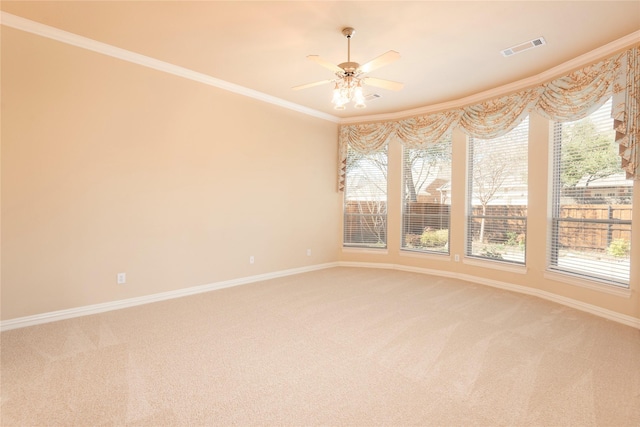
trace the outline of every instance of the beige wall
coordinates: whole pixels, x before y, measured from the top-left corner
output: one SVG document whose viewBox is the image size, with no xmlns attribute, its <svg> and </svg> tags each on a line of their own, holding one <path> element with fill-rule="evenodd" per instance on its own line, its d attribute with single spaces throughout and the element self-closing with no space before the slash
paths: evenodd
<svg viewBox="0 0 640 427">
<path fill-rule="evenodd" d="M 464 257 L 466 169 L 467 138 L 461 131 L 454 131 L 453 138 L 452 199 L 450 241 L 451 257 L 439 255 L 412 255 L 400 250 L 401 236 L 401 165 L 402 147 L 395 139 L 389 143 L 388 199 L 390 208 L 388 218 L 388 249 L 384 251 L 343 249 L 339 260 L 346 262 L 370 262 L 444 271 L 469 277 L 527 287 L 595 306 L 640 319 L 640 263 L 637 249 L 632 255 L 631 288 L 631 297 L 619 296 L 563 282 L 545 279 L 548 199 L 548 178 L 550 122 L 533 113 L 530 117 L 529 155 L 529 193 L 527 243 L 527 267 L 518 273 L 489 268 L 497 263 L 489 261 L 469 263 Z M 635 209 L 633 214 L 632 247 L 640 249 L 640 209 Z M 636 181 L 634 199 L 635 206 L 640 206 L 640 188 Z M 453 254 L 460 254 L 460 262 L 454 262 Z"/>
<path fill-rule="evenodd" d="M 544 278 L 547 223 L 548 122 L 534 114 L 531 119 L 527 268 L 524 274 L 498 270 L 438 256 L 408 256 L 400 251 L 401 145 L 392 140 L 389 155 L 389 193 L 390 209 L 387 252 L 341 251 L 342 196 L 336 192 L 337 125 L 197 83 L 11 29 L 2 26 L 2 289 L 2 320 L 128 298 L 292 268 L 337 261 L 390 264 L 436 270 L 529 287 L 640 319 L 640 263 L 635 252 L 632 264 L 630 297 L 621 297 Z M 466 136 L 456 131 L 453 148 L 454 161 L 451 242 L 451 254 L 464 254 L 465 200 Z M 640 248 L 640 227 L 633 227 L 632 247 Z M 117 272 L 127 272 L 128 284 L 116 285 Z M 640 209 L 635 209 L 633 221 L 640 225 Z M 636 184 L 635 205 L 640 206 L 640 190 Z M 250 255 L 257 257 L 254 266 L 247 263 Z M 312 258 L 304 253 L 312 248 Z"/>
<path fill-rule="evenodd" d="M 338 260 L 340 241 L 338 234 L 340 197 L 336 190 L 337 125 L 225 91 L 2 26 L 2 320 L 105 302 Z M 127 272 L 127 285 L 116 285 L 116 273 Z M 250 254 L 255 256 L 255 265 L 248 264 Z"/>
</svg>

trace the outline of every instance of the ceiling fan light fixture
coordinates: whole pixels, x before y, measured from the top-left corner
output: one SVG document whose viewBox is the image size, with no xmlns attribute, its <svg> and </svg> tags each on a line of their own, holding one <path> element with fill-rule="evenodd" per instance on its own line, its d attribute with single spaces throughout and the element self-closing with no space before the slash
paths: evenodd
<svg viewBox="0 0 640 427">
<path fill-rule="evenodd" d="M 340 101 L 342 100 L 341 91 L 339 86 L 337 82 L 334 87 L 333 92 L 332 102 L 335 106 L 336 105 L 343 103 Z"/>
<path fill-rule="evenodd" d="M 339 110 L 344 110 L 345 108 L 345 104 L 349 102 L 349 99 L 345 98 L 343 91 L 344 90 L 337 88 L 339 89 L 334 89 L 333 98 L 332 97 L 332 102 L 334 106 L 334 109 Z"/>
<path fill-rule="evenodd" d="M 400 55 L 394 51 L 389 51 L 362 65 L 351 61 L 350 50 L 350 40 L 355 32 L 354 28 L 348 27 L 343 29 L 342 33 L 347 39 L 347 61 L 337 65 L 323 59 L 316 55 L 310 55 L 306 57 L 320 65 L 333 71 L 335 76 L 334 79 L 296 86 L 291 89 L 298 90 L 313 87 L 322 84 L 331 82 L 335 83 L 333 88 L 331 102 L 336 110 L 345 110 L 348 103 L 353 101 L 354 107 L 359 109 L 366 108 L 366 99 L 363 93 L 363 84 L 366 84 L 391 90 L 398 90 L 402 89 L 402 83 L 381 79 L 365 77 L 364 74 L 386 65 L 400 58 Z"/>
<path fill-rule="evenodd" d="M 365 99 L 363 94 L 363 90 L 360 82 L 358 82 L 358 84 L 354 90 L 354 93 L 353 100 L 355 104 L 355 108 L 361 109 L 362 108 L 366 108 Z"/>
<path fill-rule="evenodd" d="M 344 110 L 346 105 L 353 100 L 355 108 L 366 108 L 365 99 L 363 94 L 361 81 L 353 78 L 348 78 L 335 81 L 335 86 L 333 90 L 332 103 L 334 105 L 334 109 L 339 110 Z"/>
</svg>

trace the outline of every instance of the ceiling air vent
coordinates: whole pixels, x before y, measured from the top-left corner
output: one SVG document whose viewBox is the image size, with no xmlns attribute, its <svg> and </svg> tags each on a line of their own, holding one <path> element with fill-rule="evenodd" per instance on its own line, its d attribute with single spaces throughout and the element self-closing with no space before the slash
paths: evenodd
<svg viewBox="0 0 640 427">
<path fill-rule="evenodd" d="M 368 93 L 370 94 L 365 94 L 364 97 L 366 101 L 370 101 L 381 97 L 382 96 L 376 93 Z"/>
<path fill-rule="evenodd" d="M 540 37 L 533 40 L 528 41 L 511 47 L 501 51 L 502 55 L 506 57 L 514 55 L 530 49 L 545 45 L 546 43 L 543 37 Z"/>
</svg>

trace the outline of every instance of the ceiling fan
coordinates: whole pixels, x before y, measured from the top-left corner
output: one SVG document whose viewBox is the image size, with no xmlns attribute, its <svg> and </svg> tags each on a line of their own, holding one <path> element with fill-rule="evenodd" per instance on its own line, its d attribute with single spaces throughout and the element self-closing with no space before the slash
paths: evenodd
<svg viewBox="0 0 640 427">
<path fill-rule="evenodd" d="M 347 62 L 336 65 L 323 59 L 316 55 L 309 55 L 307 58 L 328 69 L 335 73 L 336 78 L 296 86 L 291 89 L 296 90 L 304 89 L 328 83 L 334 83 L 333 97 L 332 100 L 335 109 L 344 110 L 347 103 L 353 100 L 356 108 L 362 108 L 366 107 L 365 100 L 362 90 L 363 85 L 367 85 L 397 91 L 403 89 L 403 84 L 398 82 L 365 76 L 364 75 L 374 70 L 391 63 L 400 58 L 400 54 L 392 50 L 385 53 L 362 65 L 355 62 L 351 62 L 350 53 L 350 41 L 355 32 L 354 28 L 348 27 L 342 30 L 342 34 L 347 38 L 348 46 Z"/>
</svg>

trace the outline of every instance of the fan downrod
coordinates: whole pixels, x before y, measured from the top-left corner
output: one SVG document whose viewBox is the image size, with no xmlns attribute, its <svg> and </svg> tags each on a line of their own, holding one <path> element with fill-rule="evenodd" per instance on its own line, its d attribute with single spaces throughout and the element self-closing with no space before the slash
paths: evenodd
<svg viewBox="0 0 640 427">
<path fill-rule="evenodd" d="M 346 27 L 342 29 L 342 34 L 347 38 L 348 44 L 348 61 L 337 65 L 342 69 L 343 69 L 347 76 L 353 76 L 360 66 L 361 65 L 355 62 L 351 62 L 350 57 L 350 41 L 351 37 L 355 34 L 355 29 L 351 27 Z"/>
</svg>

